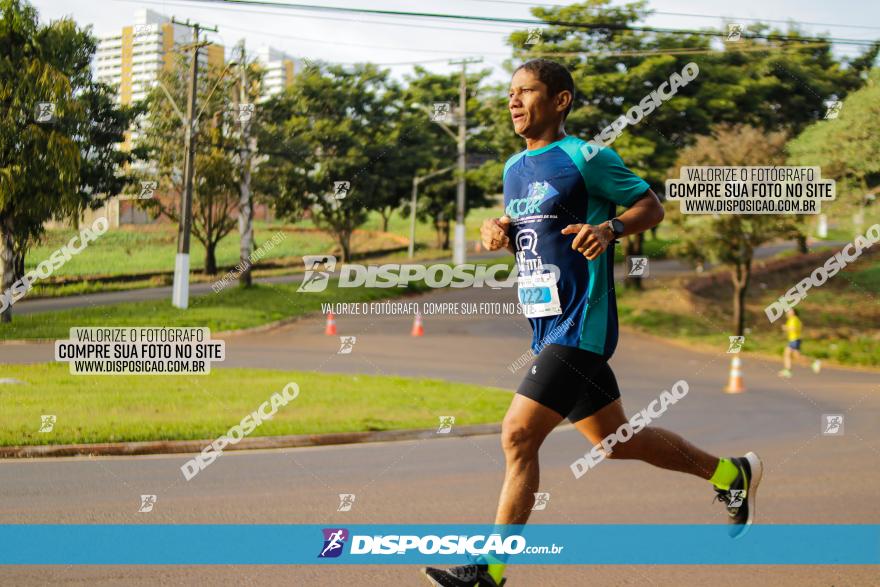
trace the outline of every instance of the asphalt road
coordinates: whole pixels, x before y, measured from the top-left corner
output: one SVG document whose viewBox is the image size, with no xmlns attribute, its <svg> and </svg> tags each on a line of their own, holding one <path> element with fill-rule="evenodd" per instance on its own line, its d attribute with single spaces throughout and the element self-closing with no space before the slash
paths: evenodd
<svg viewBox="0 0 880 587">
<path fill-rule="evenodd" d="M 4 523 L 308 523 L 334 525 L 362 523 L 491 523 L 504 466 L 497 435 L 227 454 L 189 483 L 178 472 L 185 456 L 44 459 L 0 462 L 0 520 Z M 766 462 L 759 517 L 760 523 L 880 523 L 876 498 L 880 484 L 880 376 L 875 372 L 826 368 L 818 376 L 801 367 L 790 381 L 776 378 L 779 363 L 744 357 L 746 394 L 722 394 L 728 371 L 727 333 L 720 324 L 716 352 L 697 352 L 651 337 L 624 331 L 613 364 L 629 412 L 640 409 L 679 379 L 689 381 L 690 393 L 657 422 L 719 455 L 736 455 L 755 449 Z M 269 332 L 226 338 L 228 360 L 222 365 L 435 377 L 514 389 L 524 372 L 507 369 L 528 347 L 529 326 L 520 316 L 424 316 L 426 336 L 410 338 L 411 316 L 338 316 L 339 334 L 358 336 L 352 354 L 338 354 L 339 338 L 323 336 L 323 317 L 308 318 Z M 551 435 L 542 451 L 542 490 L 552 494 L 548 509 L 532 514 L 534 523 L 720 523 L 724 516 L 707 482 L 632 462 L 607 462 L 575 481 L 568 465 L 590 448 L 574 429 L 563 426 Z M 421 585 L 414 568 L 393 566 L 335 567 L 78 566 L 74 567 L 7 567 L 0 570 L 0 583 L 14 585 L 70 584 L 109 585 Z M 518 567 L 509 571 L 509 586 L 526 585 L 877 585 L 878 567 L 700 566 L 638 566 Z M 510 302 L 513 292 L 485 290 L 447 291 L 405 300 L 421 303 Z M 52 344 L 0 346 L 0 363 L 51 361 Z M 821 435 L 822 414 L 844 414 L 844 436 Z M 141 493 L 158 495 L 153 513 L 137 513 Z M 339 492 L 357 495 L 353 511 L 337 512 Z M 601 544 L 595 548 L 622 549 L 626 544 Z M 467 414 L 457 414 L 457 423 L 467 424 Z"/>
</svg>

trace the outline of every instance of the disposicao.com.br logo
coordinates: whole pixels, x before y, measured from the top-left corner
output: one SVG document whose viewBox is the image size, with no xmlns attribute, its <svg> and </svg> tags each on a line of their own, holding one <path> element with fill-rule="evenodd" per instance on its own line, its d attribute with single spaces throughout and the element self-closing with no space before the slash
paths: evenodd
<svg viewBox="0 0 880 587">
<path fill-rule="evenodd" d="M 560 554 L 565 546 L 555 544 L 546 546 L 528 546 L 525 536 L 517 534 L 503 536 L 499 533 L 481 534 L 370 534 L 351 534 L 347 528 L 326 528 L 322 530 L 323 536 L 322 547 L 317 558 L 337 558 L 344 552 L 346 543 L 350 543 L 348 555 L 395 555 L 399 556 L 418 555 L 458 555 L 475 556 L 491 554 L 497 557 L 503 557 L 522 554 Z"/>
<path fill-rule="evenodd" d="M 511 270 L 507 264 L 482 265 L 468 264 L 451 265 L 441 263 L 432 265 L 410 264 L 388 264 L 369 266 L 357 264 L 342 264 L 339 270 L 339 288 L 354 288 L 358 287 L 379 288 L 405 287 L 412 282 L 424 281 L 427 286 L 433 288 L 451 287 L 456 288 L 489 286 L 494 289 L 512 287 L 517 284 L 517 272 Z M 326 290 L 337 263 L 336 257 L 331 255 L 304 256 L 305 274 L 302 282 L 297 291 L 308 293 L 321 292 Z M 544 264 L 542 268 L 558 276 L 559 270 L 554 265 Z"/>
<path fill-rule="evenodd" d="M 328 528 L 322 530 L 324 537 L 322 549 L 317 558 L 334 558 L 338 557 L 342 554 L 345 543 L 349 536 L 348 530 L 343 528 Z"/>
</svg>

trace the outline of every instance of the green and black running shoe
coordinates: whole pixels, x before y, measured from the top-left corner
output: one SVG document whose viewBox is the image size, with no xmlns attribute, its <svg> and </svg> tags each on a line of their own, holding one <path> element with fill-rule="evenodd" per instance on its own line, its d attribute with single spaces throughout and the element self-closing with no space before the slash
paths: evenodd
<svg viewBox="0 0 880 587">
<path fill-rule="evenodd" d="M 725 503 L 729 517 L 729 533 L 732 538 L 739 538 L 747 532 L 755 517 L 756 507 L 756 492 L 762 478 L 763 468 L 762 462 L 755 452 L 749 452 L 743 457 L 729 459 L 739 469 L 739 474 L 727 490 L 715 488 L 717 494 L 715 499 Z"/>
<path fill-rule="evenodd" d="M 488 564 L 469 564 L 444 570 L 431 567 L 422 568 L 422 572 L 431 584 L 437 587 L 502 587 L 507 579 L 502 579 L 500 584 L 496 582 L 488 572 Z"/>
</svg>

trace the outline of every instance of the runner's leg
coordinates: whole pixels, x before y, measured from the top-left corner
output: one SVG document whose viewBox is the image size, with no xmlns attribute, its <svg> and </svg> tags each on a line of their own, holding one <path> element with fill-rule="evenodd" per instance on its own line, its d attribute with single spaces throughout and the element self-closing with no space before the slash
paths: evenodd
<svg viewBox="0 0 880 587">
<path fill-rule="evenodd" d="M 499 500 L 495 523 L 517 525 L 526 523 L 534 503 L 534 493 L 539 490 L 539 470 L 538 455 L 539 449 L 546 437 L 563 418 L 560 414 L 521 394 L 515 394 L 503 422 L 501 439 L 506 461 L 505 477 Z"/>
<path fill-rule="evenodd" d="M 708 480 L 712 477 L 718 467 L 720 459 L 702 450 L 675 433 L 653 426 L 647 426 L 625 442 L 616 444 L 608 457 L 615 459 L 638 459 L 661 468 L 692 474 Z M 593 415 L 576 422 L 575 427 L 595 446 L 605 437 L 616 432 L 619 426 L 628 421 L 623 410 L 621 400 L 617 399 Z"/>
<path fill-rule="evenodd" d="M 793 354 L 795 362 L 804 365 L 808 365 L 813 362 L 813 358 L 805 354 L 800 350 L 794 350 Z"/>
<path fill-rule="evenodd" d="M 700 449 L 673 432 L 653 426 L 646 426 L 636 433 L 630 434 L 625 441 L 618 440 L 607 456 L 614 459 L 637 459 L 661 468 L 691 474 L 708 480 L 714 488 L 717 499 L 725 503 L 727 509 L 730 535 L 735 538 L 743 535 L 751 524 L 755 515 L 755 492 L 762 478 L 763 466 L 759 457 L 751 451 L 742 457 L 718 458 Z M 617 434 L 617 430 L 628 421 L 619 398 L 592 413 L 575 409 L 569 417 L 577 429 L 595 446 L 600 444 L 605 437 Z M 590 382 L 598 389 L 605 392 L 618 389 L 613 370 L 607 364 L 593 373 Z"/>
</svg>

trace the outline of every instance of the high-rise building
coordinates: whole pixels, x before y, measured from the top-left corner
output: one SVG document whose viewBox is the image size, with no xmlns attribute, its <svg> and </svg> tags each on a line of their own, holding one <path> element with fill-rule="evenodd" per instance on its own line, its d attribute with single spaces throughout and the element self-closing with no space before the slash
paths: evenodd
<svg viewBox="0 0 880 587">
<path fill-rule="evenodd" d="M 130 104 L 146 97 L 161 71 L 171 69 L 183 51 L 180 46 L 192 42 L 192 28 L 172 23 L 170 18 L 148 9 L 140 9 L 135 11 L 133 24 L 123 26 L 120 32 L 100 37 L 93 65 L 96 79 L 117 88 L 116 101 L 121 104 Z M 113 225 L 132 223 L 138 224 L 149 222 L 147 214 L 126 197 L 114 196 L 106 200 L 103 207 L 92 213 L 107 216 Z M 224 46 L 212 43 L 199 51 L 200 67 L 222 67 L 224 63 Z M 136 131 L 126 132 L 126 140 L 120 147 L 127 150 L 138 137 Z"/>
<path fill-rule="evenodd" d="M 265 99 L 282 92 L 285 88 L 293 83 L 294 75 L 302 66 L 300 61 L 282 52 L 270 47 L 263 47 L 256 52 L 256 60 L 264 69 L 262 84 L 262 97 Z"/>
<path fill-rule="evenodd" d="M 171 69 L 180 51 L 179 46 L 191 42 L 193 33 L 190 28 L 172 23 L 170 18 L 148 9 L 140 9 L 135 12 L 134 23 L 122 28 L 120 33 L 100 37 L 94 63 L 96 79 L 118 87 L 118 102 L 128 104 L 145 97 L 162 69 Z M 212 43 L 199 52 L 200 64 L 223 67 L 224 59 L 224 46 Z"/>
<path fill-rule="evenodd" d="M 130 104 L 146 97 L 162 71 L 173 69 L 176 60 L 186 53 L 181 46 L 192 42 L 192 28 L 172 23 L 170 18 L 148 9 L 138 9 L 131 24 L 123 27 L 120 32 L 100 37 L 93 65 L 96 79 L 117 88 L 117 101 L 121 104 Z M 264 98 L 279 93 L 293 81 L 294 73 L 300 62 L 268 46 L 257 52 L 255 57 L 264 69 L 262 93 Z M 107 198 L 103 207 L 86 215 L 94 214 L 107 216 L 113 225 L 124 224 L 139 224 L 151 222 L 146 213 L 125 195 Z M 225 50 L 222 45 L 212 43 L 199 51 L 200 67 L 223 67 Z M 136 131 L 126 132 L 126 139 L 120 148 L 127 149 L 138 139 Z M 260 207 L 254 211 L 257 217 L 267 217 L 268 211 Z M 150 124 L 146 119 L 142 124 Z"/>
</svg>

